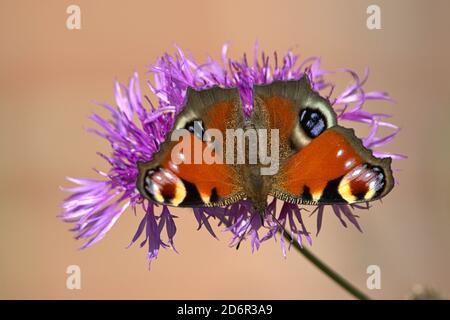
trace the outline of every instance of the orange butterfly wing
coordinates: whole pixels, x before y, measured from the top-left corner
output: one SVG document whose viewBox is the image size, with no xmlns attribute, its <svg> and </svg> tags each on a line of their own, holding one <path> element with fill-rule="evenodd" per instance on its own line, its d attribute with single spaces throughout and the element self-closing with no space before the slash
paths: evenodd
<svg viewBox="0 0 450 320">
<path fill-rule="evenodd" d="M 178 141 L 170 141 L 170 137 L 175 130 L 184 129 L 196 121 L 201 121 L 204 130 L 209 128 L 219 130 L 224 137 L 226 128 L 235 128 L 243 125 L 243 113 L 237 89 L 223 89 L 216 87 L 198 92 L 188 88 L 186 105 L 175 120 L 174 129 L 168 136 L 158 152 L 150 162 L 138 164 L 139 172 L 137 187 L 144 196 L 158 203 L 182 207 L 194 207 L 223 206 L 236 201 L 244 197 L 238 181 L 236 170 L 234 166 L 225 164 L 225 158 L 222 162 L 206 164 L 202 156 L 199 164 L 194 162 L 196 150 L 201 150 L 201 157 L 206 150 L 214 157 L 218 151 L 213 148 L 199 136 L 193 132 L 185 131 L 187 147 L 180 152 L 176 148 Z M 200 149 L 195 149 L 196 144 Z M 220 151 L 220 157 L 224 156 Z"/>
<path fill-rule="evenodd" d="M 353 130 L 336 126 L 326 130 L 306 146 L 289 158 L 282 166 L 272 192 L 275 197 L 294 203 L 318 204 L 316 203 L 331 204 L 350 203 L 370 201 L 383 197 L 392 189 L 393 183 L 392 173 L 390 168 L 391 158 L 379 159 L 372 156 L 371 152 L 364 148 L 361 143 L 354 135 Z"/>
<path fill-rule="evenodd" d="M 330 204 L 351 203 L 375 200 L 387 194 L 393 188 L 393 181 L 390 158 L 382 159 L 375 158 L 370 151 L 363 146 L 361 142 L 354 134 L 353 130 L 343 128 L 337 125 L 336 116 L 328 101 L 312 90 L 312 88 L 306 75 L 297 81 L 280 81 L 264 86 L 255 86 L 254 105 L 259 109 L 256 119 L 263 118 L 266 123 L 267 128 L 279 129 L 280 147 L 280 170 L 273 179 L 271 194 L 277 198 L 288 202 L 295 203 L 315 204 L 319 203 Z"/>
</svg>

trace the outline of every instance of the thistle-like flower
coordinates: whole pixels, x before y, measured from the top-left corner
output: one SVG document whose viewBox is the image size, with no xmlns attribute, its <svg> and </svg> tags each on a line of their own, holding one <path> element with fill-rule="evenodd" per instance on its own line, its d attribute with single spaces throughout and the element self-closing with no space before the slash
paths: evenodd
<svg viewBox="0 0 450 320">
<path fill-rule="evenodd" d="M 63 201 L 61 219 L 74 224 L 75 239 L 84 239 L 83 249 L 102 239 L 129 206 L 137 214 L 142 209 L 143 217 L 131 241 L 130 246 L 141 238 L 140 246 L 148 245 L 148 257 L 150 261 L 158 256 L 160 248 L 171 248 L 175 250 L 174 239 L 176 232 L 175 217 L 167 206 L 160 206 L 143 198 L 136 188 L 137 171 L 137 161 L 149 161 L 173 126 L 174 117 L 184 105 L 188 86 L 198 90 L 214 86 L 239 88 L 245 114 L 250 114 L 252 107 L 252 88 L 254 84 L 268 84 L 275 80 L 285 80 L 298 79 L 307 72 L 312 82 L 313 89 L 329 99 L 340 121 L 351 121 L 363 123 L 370 128 L 370 133 L 363 140 L 364 146 L 374 150 L 374 156 L 401 159 L 405 156 L 378 150 L 393 139 L 399 131 L 398 127 L 386 121 L 389 115 L 382 113 L 372 113 L 362 109 L 367 100 L 392 101 L 385 92 L 365 92 L 363 88 L 368 78 L 368 72 L 361 78 L 353 71 L 346 69 L 332 71 L 322 70 L 320 58 L 312 57 L 302 61 L 290 50 L 280 58 L 276 52 L 270 57 L 263 52 L 259 55 L 258 45 L 255 46 L 254 59 L 250 64 L 245 53 L 240 61 L 227 58 L 227 46 L 222 47 L 222 62 L 210 58 L 204 63 L 198 63 L 179 48 L 174 56 L 165 53 L 149 70 L 154 76 L 153 82 L 147 81 L 148 88 L 158 99 L 158 106 L 153 106 L 149 98 L 141 95 L 138 74 L 134 74 L 126 87 L 115 83 L 115 95 L 116 105 L 102 104 L 111 114 L 110 120 L 95 114 L 90 117 L 101 129 L 88 129 L 109 142 L 112 148 L 111 155 L 99 154 L 109 165 L 107 172 L 97 171 L 100 179 L 86 179 L 66 178 L 76 186 L 62 189 L 72 194 Z M 231 245 L 238 245 L 242 239 L 250 238 L 252 251 L 259 248 L 261 243 L 277 236 L 281 232 L 289 232 L 292 239 L 302 246 L 305 240 L 311 245 L 312 240 L 304 222 L 306 208 L 272 199 L 266 207 L 265 221 L 261 221 L 248 200 L 242 200 L 224 208 L 192 208 L 199 230 L 203 225 L 211 235 L 216 237 L 212 224 L 218 224 L 231 232 Z M 349 222 L 361 230 L 352 209 L 368 209 L 368 205 L 331 205 L 331 210 L 345 227 Z M 342 92 L 335 95 L 333 82 L 329 79 L 335 73 L 347 73 L 352 83 Z M 319 205 L 310 214 L 316 214 L 318 234 L 321 227 L 325 206 Z M 391 130 L 390 134 L 379 137 L 380 126 Z M 284 255 L 288 246 L 281 235 L 280 242 Z"/>
</svg>

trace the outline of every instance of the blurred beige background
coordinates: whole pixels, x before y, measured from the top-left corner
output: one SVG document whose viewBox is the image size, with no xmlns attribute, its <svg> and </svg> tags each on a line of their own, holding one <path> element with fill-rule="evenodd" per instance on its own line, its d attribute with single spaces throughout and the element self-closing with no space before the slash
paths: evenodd
<svg viewBox="0 0 450 320">
<path fill-rule="evenodd" d="M 387 90 L 397 100 L 398 104 L 368 103 L 369 109 L 394 114 L 393 122 L 402 127 L 404 131 L 385 149 L 409 155 L 409 160 L 394 163 L 401 171 L 395 175 L 400 183 L 381 205 L 376 203 L 370 212 L 359 212 L 364 233 L 359 233 L 354 227 L 343 228 L 335 217 L 326 214 L 322 232 L 314 241 L 312 250 L 361 289 L 375 298 L 404 298 L 415 283 L 427 284 L 450 297 L 450 218 L 448 201 L 450 194 L 449 108 L 450 46 L 448 41 L 450 1 L 157 1 L 0 1 L 0 256 L 0 298 L 48 299 L 139 298 L 151 299 L 190 298 L 346 299 L 351 297 L 293 250 L 284 260 L 277 242 L 268 242 L 252 256 L 247 242 L 237 251 L 228 247 L 229 234 L 219 232 L 220 241 L 213 240 L 205 230 L 197 231 L 195 222 L 188 210 L 179 210 L 176 244 L 181 254 L 163 250 L 148 272 L 144 249 L 126 248 L 141 219 L 128 210 L 103 241 L 85 251 L 76 250 L 81 243 L 74 241 L 67 225 L 56 218 L 64 194 L 58 190 L 66 175 L 78 177 L 95 177 L 92 167 L 107 169 L 105 164 L 94 152 L 109 152 L 108 143 L 82 130 L 93 124 L 86 118 L 98 109 L 91 101 L 113 102 L 113 79 L 126 82 L 133 71 L 138 71 L 144 80 L 146 67 L 165 51 L 174 53 L 174 44 L 178 44 L 201 60 L 208 54 L 218 58 L 223 41 L 231 41 L 230 56 L 237 57 L 245 51 L 251 54 L 255 39 L 259 39 L 262 48 L 269 52 L 293 48 L 304 56 L 321 55 L 324 68 L 350 67 L 361 73 L 369 65 L 371 72 L 367 90 Z M 366 7 L 377 3 L 382 9 L 382 30 L 371 31 L 366 28 Z M 72 32 L 66 28 L 66 7 L 77 3 L 81 8 L 82 30 Z M 80 265 L 82 273 L 82 290 L 66 290 L 66 267 L 73 264 Z M 382 273 L 382 290 L 366 289 L 366 267 L 372 264 L 380 265 Z M 315 232 L 315 219 L 306 219 L 310 230 Z"/>
</svg>

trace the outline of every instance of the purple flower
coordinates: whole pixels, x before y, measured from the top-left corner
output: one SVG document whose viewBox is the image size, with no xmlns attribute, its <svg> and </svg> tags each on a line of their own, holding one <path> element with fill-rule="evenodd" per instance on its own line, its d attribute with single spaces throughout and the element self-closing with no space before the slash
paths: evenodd
<svg viewBox="0 0 450 320">
<path fill-rule="evenodd" d="M 144 215 L 130 245 L 141 239 L 140 246 L 148 245 L 148 257 L 150 261 L 158 256 L 160 248 L 174 248 L 174 237 L 176 233 L 175 217 L 166 206 L 159 206 L 143 198 L 136 189 L 137 161 L 149 161 L 172 127 L 175 114 L 179 112 L 185 101 L 187 88 L 203 89 L 214 85 L 239 88 L 246 114 L 250 113 L 252 106 L 252 85 L 257 84 L 266 84 L 276 80 L 298 79 L 307 72 L 315 89 L 330 99 L 340 121 L 354 121 L 366 124 L 370 129 L 369 135 L 363 139 L 364 146 L 374 150 L 374 156 L 404 159 L 402 155 L 378 150 L 393 139 L 399 131 L 398 127 L 388 122 L 389 114 L 372 113 L 363 109 L 365 102 L 371 100 L 392 101 L 386 92 L 365 92 L 363 87 L 368 77 L 367 71 L 361 79 L 354 71 L 346 69 L 331 71 L 322 69 L 320 59 L 316 57 L 300 60 L 299 56 L 289 51 L 281 57 L 276 52 L 270 57 L 263 52 L 259 55 L 258 45 L 255 46 L 254 59 L 250 63 L 245 53 L 240 61 L 227 58 L 227 45 L 223 45 L 221 62 L 208 58 L 205 63 L 199 63 L 179 48 L 174 56 L 165 53 L 149 70 L 154 76 L 154 82 L 146 81 L 150 90 L 158 99 L 158 106 L 153 106 L 149 99 L 140 92 L 138 74 L 134 74 L 127 87 L 115 82 L 116 105 L 102 104 L 111 114 L 111 118 L 107 120 L 94 113 L 91 118 L 101 129 L 88 129 L 109 141 L 112 148 L 111 155 L 99 154 L 109 163 L 109 170 L 105 172 L 97 171 L 100 176 L 98 180 L 66 178 L 76 186 L 62 189 L 72 194 L 63 201 L 61 219 L 74 224 L 75 239 L 84 239 L 83 249 L 102 239 L 129 206 L 137 214 L 138 208 L 143 209 Z M 249 201 L 243 200 L 224 208 L 193 208 L 193 214 L 198 223 L 198 229 L 204 226 L 211 235 L 216 237 L 212 224 L 217 224 L 232 232 L 231 245 L 236 245 L 246 238 L 250 238 L 252 251 L 259 248 L 262 242 L 274 238 L 285 229 L 301 245 L 313 242 L 304 222 L 306 209 L 274 199 L 266 207 L 266 220 L 263 225 L 259 216 L 255 213 Z M 367 209 L 369 205 L 332 205 L 331 210 L 346 228 L 348 221 L 361 231 L 353 209 Z M 334 96 L 334 85 L 329 79 L 335 73 L 347 73 L 352 83 L 342 92 Z M 310 215 L 315 214 L 317 219 L 317 234 L 321 227 L 325 206 L 317 206 Z M 379 136 L 381 126 L 390 129 L 391 133 L 385 136 Z M 286 242 L 281 235 L 280 240 L 283 253 L 286 254 Z"/>
</svg>

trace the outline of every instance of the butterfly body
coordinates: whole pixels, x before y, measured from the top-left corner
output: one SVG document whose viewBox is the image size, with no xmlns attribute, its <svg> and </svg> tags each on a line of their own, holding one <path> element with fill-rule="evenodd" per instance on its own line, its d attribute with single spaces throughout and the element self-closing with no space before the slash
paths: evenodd
<svg viewBox="0 0 450 320">
<path fill-rule="evenodd" d="M 294 204 L 341 204 L 371 201 L 383 197 L 393 188 L 393 181 L 390 158 L 377 159 L 363 146 L 352 130 L 337 125 L 336 115 L 328 101 L 312 90 L 309 79 L 305 76 L 296 81 L 276 81 L 269 85 L 253 86 L 253 108 L 249 118 L 244 115 L 238 89 L 224 89 L 216 87 L 200 91 L 188 89 L 186 105 L 176 118 L 174 128 L 151 161 L 138 164 L 139 172 L 137 187 L 143 196 L 158 203 L 182 207 L 205 207 L 226 206 L 245 198 L 251 200 L 256 211 L 264 213 L 269 195 Z M 168 139 L 179 131 L 183 131 L 184 145 L 180 148 L 179 142 Z"/>
<path fill-rule="evenodd" d="M 254 209 L 258 212 L 264 212 L 267 203 L 267 199 L 270 193 L 271 188 L 272 184 L 272 176 L 261 175 L 259 165 L 246 165 L 242 167 L 241 173 L 243 185 L 244 187 L 243 192 L 247 197 L 253 204 Z"/>
</svg>

